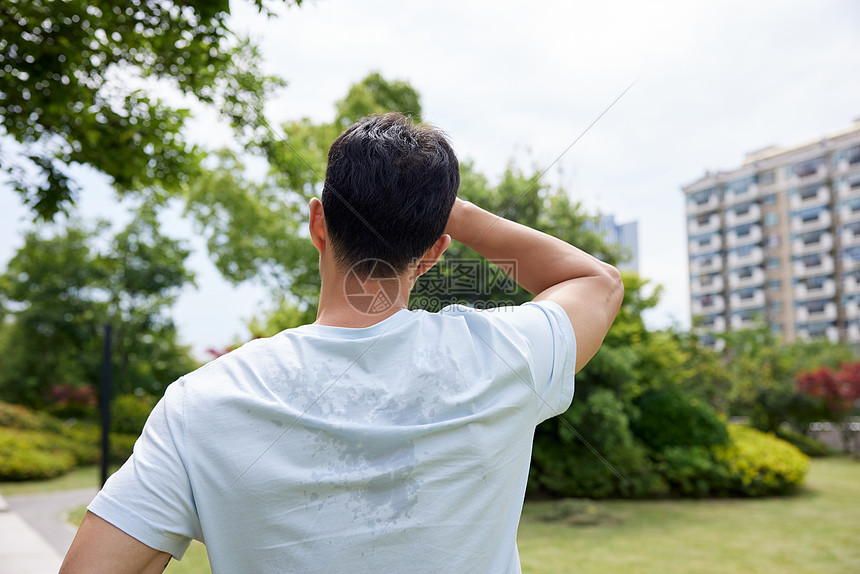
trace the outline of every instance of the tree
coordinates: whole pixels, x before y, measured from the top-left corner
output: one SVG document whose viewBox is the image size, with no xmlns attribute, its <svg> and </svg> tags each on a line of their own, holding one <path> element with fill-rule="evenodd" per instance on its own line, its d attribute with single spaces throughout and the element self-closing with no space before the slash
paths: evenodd
<svg viewBox="0 0 860 574">
<path fill-rule="evenodd" d="M 187 349 L 178 344 L 176 327 L 166 313 L 179 291 L 193 276 L 183 267 L 189 252 L 177 241 L 163 236 L 153 215 L 144 213 L 139 215 L 106 246 L 97 239 L 109 230 L 105 222 L 89 228 L 77 223 L 61 228 L 54 234 L 31 232 L 0 278 L 4 324 L 3 366 L 0 370 L 0 399 L 38 407 L 50 405 L 53 388 L 61 388 L 64 392 L 94 387 L 100 374 L 104 323 L 114 324 L 115 386 L 117 393 L 145 392 L 160 395 L 166 385 L 194 366 Z"/>
<path fill-rule="evenodd" d="M 799 341 L 788 343 L 772 334 L 766 326 L 755 329 L 731 332 L 723 335 L 726 345 L 720 357 L 731 384 L 728 392 L 729 414 L 749 416 L 752 425 L 767 432 L 777 432 L 783 423 L 788 422 L 798 430 L 805 431 L 811 417 L 816 418 L 816 410 L 803 394 L 798 393 L 794 379 L 800 371 L 807 370 L 823 365 L 834 368 L 840 363 L 851 359 L 853 355 L 851 348 L 843 344 L 835 344 L 828 341 Z"/>
<path fill-rule="evenodd" d="M 0 0 L 0 132 L 19 142 L 0 157 L 0 166 L 9 173 L 15 188 L 38 217 L 46 220 L 73 204 L 79 189 L 68 171 L 72 164 L 86 164 L 108 175 L 119 193 L 142 192 L 153 198 L 177 192 L 196 172 L 201 153 L 182 134 L 188 110 L 173 106 L 155 96 L 153 86 L 170 86 L 174 91 L 214 107 L 226 118 L 244 143 L 262 141 L 266 127 L 262 114 L 265 97 L 284 82 L 261 71 L 259 51 L 252 42 L 233 33 L 226 24 L 230 9 L 228 0 L 136 0 L 126 3 L 80 0 Z M 251 0 L 263 12 L 263 0 Z"/>
<path fill-rule="evenodd" d="M 845 423 L 850 415 L 857 411 L 860 399 L 860 362 L 855 362 L 842 363 L 837 372 L 825 366 L 812 371 L 807 371 L 799 373 L 796 380 L 799 391 L 821 401 L 825 407 L 828 419 L 841 425 L 843 445 L 845 452 L 849 452 L 852 433 Z"/>
</svg>

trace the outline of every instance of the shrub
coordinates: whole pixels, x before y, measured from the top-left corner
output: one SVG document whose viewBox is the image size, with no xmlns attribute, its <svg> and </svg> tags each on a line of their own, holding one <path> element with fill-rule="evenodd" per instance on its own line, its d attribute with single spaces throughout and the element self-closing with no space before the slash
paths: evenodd
<svg viewBox="0 0 860 574">
<path fill-rule="evenodd" d="M 133 435 L 118 433 L 111 433 L 110 440 L 110 449 L 109 456 L 112 463 L 122 464 L 131 456 L 135 442 L 138 438 L 138 435 Z"/>
<path fill-rule="evenodd" d="M 726 466 L 715 459 L 713 447 L 697 446 L 684 447 L 680 446 L 669 446 L 655 456 L 655 468 L 668 484 L 672 494 L 687 496 L 704 497 L 712 494 L 726 484 L 728 473 Z"/>
<path fill-rule="evenodd" d="M 141 395 L 126 394 L 115 397 L 111 405 L 111 430 L 114 432 L 138 436 L 140 434 L 147 419 L 157 401 L 156 397 L 146 394 Z"/>
<path fill-rule="evenodd" d="M 582 497 L 597 498 L 645 496 L 666 492 L 666 488 L 659 476 L 653 473 L 646 448 L 631 434 L 624 406 L 610 390 L 597 388 L 583 400 L 575 401 L 567 412 L 542 423 L 536 430 L 531 471 L 529 475 L 529 495 L 541 494 L 557 497 Z"/>
<path fill-rule="evenodd" d="M 98 424 L 86 421 L 60 421 L 44 413 L 37 412 L 22 406 L 0 402 L 0 480 L 28 480 L 50 478 L 61 474 L 78 465 L 97 464 L 101 459 L 101 429 Z M 130 456 L 138 434 L 112 432 L 110 436 L 110 450 L 109 455 L 111 463 L 122 463 Z"/>
<path fill-rule="evenodd" d="M 79 386 L 64 384 L 51 386 L 49 394 L 50 398 L 49 411 L 55 416 L 63 418 L 92 418 L 96 415 L 98 400 L 94 389 L 91 385 Z"/>
<path fill-rule="evenodd" d="M 633 434 L 659 453 L 669 447 L 709 446 L 728 443 L 729 437 L 725 424 L 712 408 L 698 399 L 688 396 L 677 388 L 670 387 L 645 391 L 634 402 L 640 411 L 639 416 L 630 422 Z M 679 451 L 672 455 L 677 456 Z"/>
<path fill-rule="evenodd" d="M 803 453 L 811 457 L 819 457 L 828 456 L 830 452 L 829 448 L 825 444 L 813 437 L 780 426 L 775 433 L 777 437 L 795 446 Z"/>
<path fill-rule="evenodd" d="M 29 480 L 55 477 L 75 467 L 75 457 L 66 448 L 65 439 L 59 435 L 55 435 L 39 431 L 0 428 L 0 480 Z"/>
<path fill-rule="evenodd" d="M 769 434 L 746 427 L 731 425 L 728 430 L 732 440 L 732 445 L 718 447 L 714 449 L 715 460 L 725 465 L 727 472 L 726 482 L 719 490 L 724 494 L 746 496 L 763 496 L 787 493 L 803 482 L 809 467 L 809 458 L 792 445 Z"/>
<path fill-rule="evenodd" d="M 63 432 L 63 422 L 45 413 L 37 412 L 23 406 L 15 404 L 0 402 L 0 427 L 27 430 L 45 430 L 55 432 Z"/>
</svg>

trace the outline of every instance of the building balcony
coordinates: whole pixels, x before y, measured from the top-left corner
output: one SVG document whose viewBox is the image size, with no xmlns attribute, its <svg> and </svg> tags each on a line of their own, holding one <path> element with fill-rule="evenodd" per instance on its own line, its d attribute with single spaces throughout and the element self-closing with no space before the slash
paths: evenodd
<svg viewBox="0 0 860 574">
<path fill-rule="evenodd" d="M 831 250 L 833 247 L 833 237 L 831 233 L 826 232 L 821 234 L 816 241 L 807 242 L 802 239 L 795 239 L 792 243 L 792 254 L 797 255 L 804 255 Z"/>
<path fill-rule="evenodd" d="M 724 287 L 724 282 L 722 276 L 717 276 L 708 279 L 706 283 L 702 277 L 697 281 L 691 282 L 691 295 L 703 295 L 717 293 L 722 291 Z"/>
<path fill-rule="evenodd" d="M 725 299 L 720 295 L 713 295 L 705 298 L 699 298 L 693 299 L 691 306 L 691 311 L 693 316 L 705 315 L 724 312 L 725 308 Z"/>
<path fill-rule="evenodd" d="M 802 326 L 796 329 L 796 334 L 798 338 L 807 341 L 811 339 L 823 337 L 834 343 L 838 342 L 839 337 L 837 327 L 833 326 L 828 326 L 823 332 L 811 333 L 809 329 Z"/>
<path fill-rule="evenodd" d="M 855 319 L 860 318 L 860 303 L 857 299 L 852 299 L 847 302 L 844 307 L 845 311 L 845 317 L 848 319 Z"/>
<path fill-rule="evenodd" d="M 761 219 L 761 210 L 759 206 L 753 203 L 740 213 L 734 209 L 728 209 L 725 213 L 725 227 L 732 227 L 749 223 L 759 222 Z"/>
<path fill-rule="evenodd" d="M 716 210 L 719 205 L 719 198 L 717 193 L 711 193 L 705 202 L 698 202 L 694 200 L 688 200 L 687 205 L 687 214 L 692 215 L 696 215 L 710 211 Z"/>
<path fill-rule="evenodd" d="M 829 302 L 825 304 L 823 309 L 810 310 L 807 305 L 800 305 L 795 310 L 795 318 L 798 323 L 823 322 L 836 320 L 837 316 L 837 307 L 835 302 Z"/>
<path fill-rule="evenodd" d="M 723 333 L 726 329 L 726 322 L 724 316 L 717 316 L 703 319 L 693 330 L 696 334 L 715 333 Z"/>
<path fill-rule="evenodd" d="M 801 260 L 793 262 L 793 273 L 795 277 L 802 278 L 814 275 L 821 275 L 832 274 L 834 270 L 834 259 L 829 255 L 822 255 L 817 262 L 807 263 Z"/>
<path fill-rule="evenodd" d="M 751 272 L 742 274 L 736 271 L 729 273 L 728 281 L 730 289 L 739 289 L 749 287 L 756 287 L 762 285 L 765 280 L 765 271 L 761 268 L 755 268 L 751 270 Z"/>
<path fill-rule="evenodd" d="M 756 184 L 752 184 L 745 190 L 739 192 L 731 190 L 726 191 L 724 198 L 724 202 L 729 205 L 743 201 L 753 200 L 760 196 L 759 186 Z"/>
<path fill-rule="evenodd" d="M 726 235 L 726 245 L 728 248 L 732 248 L 753 243 L 760 243 L 762 239 L 762 230 L 760 225 L 754 225 L 750 227 L 748 232 L 742 235 L 739 235 L 736 230 L 729 231 Z"/>
<path fill-rule="evenodd" d="M 860 327 L 857 323 L 853 323 L 848 326 L 847 331 L 847 336 L 848 342 L 855 343 L 860 342 Z"/>
<path fill-rule="evenodd" d="M 787 179 L 790 186 L 796 186 L 809 183 L 817 180 L 826 178 L 829 172 L 826 162 L 822 162 L 818 167 L 816 171 L 800 175 L 794 174 Z"/>
<path fill-rule="evenodd" d="M 743 297 L 735 293 L 730 295 L 729 300 L 730 309 L 733 311 L 751 309 L 765 306 L 765 294 L 763 289 L 756 289 L 751 296 Z"/>
<path fill-rule="evenodd" d="M 860 174 L 855 174 L 846 178 L 845 178 L 836 185 L 836 190 L 837 196 L 841 199 L 848 199 L 856 197 L 860 197 Z"/>
<path fill-rule="evenodd" d="M 759 327 L 761 323 L 759 319 L 751 318 L 746 318 L 742 316 L 738 315 L 733 315 L 730 320 L 731 330 L 738 330 L 753 329 Z"/>
<path fill-rule="evenodd" d="M 847 228 L 841 230 L 840 235 L 840 242 L 842 247 L 848 247 L 860 245 L 860 226 L 855 229 Z"/>
<path fill-rule="evenodd" d="M 794 290 L 795 299 L 799 300 L 822 299 L 834 297 L 836 292 L 836 282 L 832 279 L 828 279 L 819 287 L 811 288 L 802 283 L 795 285 Z"/>
<path fill-rule="evenodd" d="M 851 223 L 860 221 L 860 203 L 855 203 L 855 205 L 846 204 L 841 206 L 839 210 L 839 217 L 840 223 Z"/>
<path fill-rule="evenodd" d="M 689 242 L 689 254 L 696 255 L 709 252 L 718 251 L 722 246 L 722 240 L 719 233 L 715 233 L 704 239 L 700 239 Z"/>
<path fill-rule="evenodd" d="M 860 260 L 854 258 L 849 255 L 849 256 L 842 257 L 841 261 L 842 271 L 844 272 L 848 272 L 860 269 Z"/>
<path fill-rule="evenodd" d="M 757 265 L 762 263 L 764 259 L 764 253 L 761 247 L 756 246 L 747 254 L 742 256 L 734 252 L 728 254 L 727 259 L 727 267 L 732 268 L 741 267 L 751 265 Z"/>
<path fill-rule="evenodd" d="M 723 266 L 721 257 L 718 255 L 711 255 L 713 256 L 700 258 L 693 261 L 690 266 L 690 272 L 694 274 L 698 274 L 713 273 L 721 270 Z"/>
<path fill-rule="evenodd" d="M 830 199 L 830 191 L 826 185 L 821 185 L 812 193 L 796 193 L 792 195 L 789 201 L 790 210 L 798 210 L 827 203 Z"/>
<path fill-rule="evenodd" d="M 719 230 L 721 226 L 720 218 L 718 214 L 714 213 L 700 221 L 698 219 L 688 222 L 688 235 L 690 236 L 701 235 L 709 233 L 713 233 Z"/>
<path fill-rule="evenodd" d="M 832 219 L 831 213 L 826 210 L 822 210 L 816 217 L 804 219 L 798 216 L 791 217 L 791 231 L 795 233 L 800 233 L 817 230 L 830 226 Z"/>
<path fill-rule="evenodd" d="M 843 284 L 843 291 L 845 295 L 851 295 L 860 294 L 860 279 L 853 276 L 849 276 L 844 279 Z"/>
</svg>

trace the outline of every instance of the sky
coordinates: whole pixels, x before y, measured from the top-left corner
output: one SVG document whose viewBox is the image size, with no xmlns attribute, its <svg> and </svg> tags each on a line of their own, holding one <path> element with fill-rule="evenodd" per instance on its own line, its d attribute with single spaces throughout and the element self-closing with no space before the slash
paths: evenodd
<svg viewBox="0 0 860 574">
<path fill-rule="evenodd" d="M 299 8 L 268 2 L 279 15 L 273 19 L 258 15 L 247 0 L 231 2 L 233 29 L 247 33 L 261 45 L 266 69 L 285 78 L 289 84 L 267 105 L 267 119 L 274 124 L 303 117 L 322 122 L 332 120 L 335 102 L 372 70 L 388 78 L 408 81 L 422 96 L 424 119 L 447 131 L 460 158 L 472 160 L 491 180 L 500 177 L 508 162 L 545 172 L 545 181 L 563 187 L 590 212 L 613 215 L 619 223 L 635 220 L 639 223 L 640 274 L 664 289 L 660 305 L 646 316 L 649 327 L 690 326 L 683 186 L 707 171 L 739 167 L 745 154 L 768 146 L 798 144 L 844 128 L 860 116 L 860 2 L 852 0 L 591 1 L 494 2 L 483 0 L 392 1 L 306 0 Z M 265 311 L 270 297 L 253 284 L 234 287 L 220 279 L 193 230 L 176 212 L 168 215 L 168 230 L 187 239 L 196 252 L 190 263 L 197 272 L 197 287 L 184 290 L 173 312 L 183 339 L 200 356 L 204 348 L 223 346 L 247 337 L 246 320 Z M 0 268 L 12 257 L 28 224 L 27 214 L 12 191 L 0 188 Z M 121 218 L 108 183 L 95 173 L 79 170 L 86 187 L 79 206 L 82 215 Z M 192 138 L 210 145 L 229 144 L 229 131 L 208 112 L 196 109 L 197 117 L 190 127 Z"/>
</svg>

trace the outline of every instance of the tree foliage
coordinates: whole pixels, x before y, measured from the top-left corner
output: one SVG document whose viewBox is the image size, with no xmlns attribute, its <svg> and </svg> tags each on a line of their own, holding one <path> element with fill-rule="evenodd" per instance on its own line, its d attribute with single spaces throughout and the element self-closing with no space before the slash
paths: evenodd
<svg viewBox="0 0 860 574">
<path fill-rule="evenodd" d="M 105 222 L 90 228 L 75 223 L 61 228 L 54 234 L 31 232 L 0 278 L 4 331 L 0 377 L 0 396 L 3 400 L 36 406 L 48 406 L 55 400 L 75 389 L 93 388 L 99 377 L 105 324 L 112 323 L 116 393 L 142 391 L 159 395 L 167 384 L 194 366 L 185 348 L 178 344 L 176 329 L 167 312 L 180 290 L 192 277 L 184 265 L 189 252 L 181 243 L 162 234 L 154 215 L 145 212 L 139 214 L 107 244 L 99 238 L 109 229 Z"/>
<path fill-rule="evenodd" d="M 798 387 L 800 391 L 813 397 L 822 399 L 834 420 L 840 421 L 858 408 L 858 401 L 860 401 L 860 362 L 842 363 L 837 372 L 823 365 L 814 371 L 801 372 L 797 377 Z"/>
<path fill-rule="evenodd" d="M 245 143 L 262 141 L 266 133 L 262 114 L 265 97 L 284 82 L 261 71 L 258 49 L 252 42 L 233 33 L 226 24 L 230 9 L 228 0 L 135 0 L 124 4 L 105 0 L 0 0 L 0 117 L 2 132 L 19 143 L 0 156 L 0 166 L 10 174 L 14 186 L 36 215 L 46 220 L 69 208 L 79 190 L 68 169 L 74 164 L 86 164 L 109 176 L 118 192 L 145 191 L 152 196 L 177 192 L 196 173 L 200 155 L 183 132 L 188 110 L 166 102 L 155 94 L 167 88 L 215 108 L 230 122 L 239 138 Z M 252 0 L 263 11 L 263 0 Z"/>
</svg>

